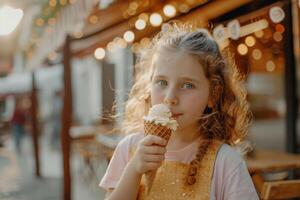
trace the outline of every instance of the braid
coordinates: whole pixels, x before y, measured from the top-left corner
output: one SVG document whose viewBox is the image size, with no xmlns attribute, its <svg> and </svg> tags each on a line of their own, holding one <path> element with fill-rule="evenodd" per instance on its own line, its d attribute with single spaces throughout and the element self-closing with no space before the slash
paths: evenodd
<svg viewBox="0 0 300 200">
<path fill-rule="evenodd" d="M 208 150 L 209 147 L 214 139 L 224 140 L 224 127 L 222 123 L 221 124 L 223 116 L 222 113 L 218 112 L 218 106 L 220 105 L 214 102 L 214 107 L 212 108 L 206 107 L 202 117 L 201 117 L 199 121 L 200 125 L 201 140 L 196 154 L 196 158 L 190 163 L 187 180 L 188 185 L 192 185 L 196 183 L 198 170 L 201 166 L 201 162 L 206 154 Z M 215 79 L 212 83 L 212 87 L 214 92 L 215 98 L 216 100 L 220 94 L 222 90 L 222 88 L 218 82 L 219 79 Z"/>
<path fill-rule="evenodd" d="M 198 149 L 198 153 L 197 151 L 196 158 L 190 163 L 187 180 L 188 185 L 192 185 L 196 183 L 197 176 L 198 170 L 200 167 L 201 162 L 207 152 L 209 146 L 212 142 L 212 138 L 208 138 L 203 138 L 200 143 Z"/>
</svg>

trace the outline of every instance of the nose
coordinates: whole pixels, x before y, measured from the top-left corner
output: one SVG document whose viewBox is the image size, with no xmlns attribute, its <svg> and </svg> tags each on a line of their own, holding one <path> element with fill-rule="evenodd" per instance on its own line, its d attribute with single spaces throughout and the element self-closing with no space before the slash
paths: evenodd
<svg viewBox="0 0 300 200">
<path fill-rule="evenodd" d="M 164 99 L 163 103 L 167 105 L 177 105 L 179 101 L 175 91 L 173 91 L 175 90 L 170 88 L 167 92 Z"/>
</svg>

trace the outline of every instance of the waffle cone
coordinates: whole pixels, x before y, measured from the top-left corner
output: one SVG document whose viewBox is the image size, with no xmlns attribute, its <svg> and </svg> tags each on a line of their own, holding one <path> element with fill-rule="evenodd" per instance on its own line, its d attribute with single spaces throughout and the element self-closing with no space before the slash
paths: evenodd
<svg viewBox="0 0 300 200">
<path fill-rule="evenodd" d="M 165 126 L 159 125 L 152 122 L 146 121 L 144 121 L 144 131 L 145 135 L 154 135 L 159 136 L 163 138 L 168 141 L 169 141 L 172 131 L 172 130 Z"/>
<path fill-rule="evenodd" d="M 146 121 L 144 121 L 144 134 L 147 135 L 155 135 L 164 138 L 168 142 L 170 138 L 172 131 L 172 130 L 165 126 L 159 125 L 152 122 Z M 145 173 L 145 180 L 146 190 L 147 194 L 149 194 L 153 184 L 156 174 L 157 170 L 152 170 L 154 171 L 149 171 Z"/>
</svg>

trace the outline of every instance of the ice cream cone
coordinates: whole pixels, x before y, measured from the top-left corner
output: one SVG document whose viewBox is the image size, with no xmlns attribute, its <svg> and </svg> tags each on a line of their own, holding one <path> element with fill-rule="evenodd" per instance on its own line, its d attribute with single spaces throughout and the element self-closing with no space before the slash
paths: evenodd
<svg viewBox="0 0 300 200">
<path fill-rule="evenodd" d="M 160 125 L 153 122 L 150 122 L 145 120 L 144 123 L 144 134 L 147 135 L 155 135 L 163 138 L 168 142 L 170 138 L 172 131 L 171 129 L 165 126 Z M 157 170 L 153 170 L 145 173 L 146 191 L 148 195 L 152 187 L 156 174 Z"/>
<path fill-rule="evenodd" d="M 148 116 L 144 117 L 144 134 L 147 135 L 153 135 L 161 137 L 164 139 L 168 142 L 171 136 L 172 132 L 172 131 L 177 130 L 176 129 L 178 125 L 176 120 L 172 119 L 172 114 L 170 110 L 166 105 L 162 104 L 157 104 L 152 107 L 149 112 Z M 153 170 L 145 173 L 145 178 L 146 192 L 148 195 L 151 190 L 156 174 L 157 170 Z"/>
<path fill-rule="evenodd" d="M 172 131 L 171 129 L 165 126 L 159 125 L 161 124 L 156 124 L 153 122 L 148 121 L 144 120 L 144 131 L 145 135 L 155 135 L 163 138 L 168 141 L 171 135 Z"/>
</svg>

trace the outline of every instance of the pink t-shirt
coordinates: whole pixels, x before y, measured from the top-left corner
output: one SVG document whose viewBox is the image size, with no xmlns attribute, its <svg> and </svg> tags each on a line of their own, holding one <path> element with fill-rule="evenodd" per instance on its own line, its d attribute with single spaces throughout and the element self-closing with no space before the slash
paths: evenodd
<svg viewBox="0 0 300 200">
<path fill-rule="evenodd" d="M 259 199 L 244 161 L 236 151 L 226 144 L 223 144 L 218 152 L 214 168 L 210 199 L 213 200 L 257 200 Z M 138 134 L 133 134 L 126 137 L 118 144 L 106 172 L 99 185 L 101 187 L 105 189 L 115 188 L 130 158 L 129 154 L 131 146 L 136 145 L 145 136 L 139 132 Z M 196 154 L 198 145 L 198 139 L 196 141 L 179 150 L 173 151 L 167 151 L 165 155 L 165 159 L 171 161 L 177 161 L 185 163 L 190 163 L 194 158 Z"/>
</svg>

